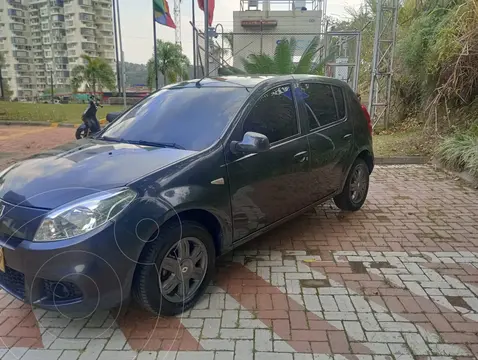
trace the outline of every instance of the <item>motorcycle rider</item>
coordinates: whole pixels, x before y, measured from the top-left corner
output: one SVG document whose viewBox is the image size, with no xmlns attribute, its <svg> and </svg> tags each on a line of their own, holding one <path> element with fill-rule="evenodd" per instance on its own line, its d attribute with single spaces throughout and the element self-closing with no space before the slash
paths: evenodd
<svg viewBox="0 0 478 360">
<path fill-rule="evenodd" d="M 98 108 L 98 107 L 102 107 L 99 102 L 93 94 L 89 98 L 89 103 L 88 107 L 85 111 L 82 116 L 82 119 L 88 127 L 91 133 L 95 133 L 101 130 L 100 124 L 96 116 Z"/>
</svg>

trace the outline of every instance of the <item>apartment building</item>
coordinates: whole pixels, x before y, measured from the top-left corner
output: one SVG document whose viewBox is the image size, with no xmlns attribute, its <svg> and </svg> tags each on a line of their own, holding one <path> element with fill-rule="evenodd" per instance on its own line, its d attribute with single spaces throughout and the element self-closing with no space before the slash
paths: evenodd
<svg viewBox="0 0 478 360">
<path fill-rule="evenodd" d="M 69 86 L 71 70 L 76 66 L 82 64 L 81 54 L 85 54 L 106 59 L 115 71 L 115 58 L 114 39 L 111 0 L 0 0 L 0 52 L 4 55 L 5 65 L 2 71 L 3 77 L 8 79 L 10 88 L 14 93 L 13 97 L 30 100 L 36 98 L 52 86 L 56 89 L 63 89 Z"/>
</svg>

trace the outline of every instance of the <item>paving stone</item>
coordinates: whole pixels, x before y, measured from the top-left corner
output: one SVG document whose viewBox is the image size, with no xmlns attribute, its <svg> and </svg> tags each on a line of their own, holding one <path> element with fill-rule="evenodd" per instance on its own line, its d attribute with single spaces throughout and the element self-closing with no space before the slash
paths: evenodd
<svg viewBox="0 0 478 360">
<path fill-rule="evenodd" d="M 56 349 L 67 350 L 81 350 L 85 349 L 88 344 L 90 340 L 70 339 L 57 339 L 50 345 L 49 349 L 56 350 Z"/>
<path fill-rule="evenodd" d="M 81 354 L 81 352 L 77 350 L 64 350 L 59 359 L 60 360 L 77 360 Z"/>
<path fill-rule="evenodd" d="M 130 360 L 137 359 L 138 355 L 138 353 L 134 351 L 114 351 L 106 350 L 100 353 L 102 354 L 98 356 L 100 357 L 95 357 L 92 353 L 87 357 L 83 356 L 86 354 L 83 354 L 80 358 L 80 360 L 83 360 L 83 358 L 86 360 L 92 360 L 96 359 L 101 360 Z"/>
<path fill-rule="evenodd" d="M 369 342 L 386 343 L 404 343 L 405 341 L 399 332 L 366 332 L 366 336 Z"/>
<path fill-rule="evenodd" d="M 234 358 L 234 352 L 232 352 L 216 351 L 215 355 L 214 360 L 233 360 Z"/>
<path fill-rule="evenodd" d="M 293 358 L 292 354 L 288 353 L 268 352 L 257 352 L 254 359 L 257 360 L 293 360 Z"/>
<path fill-rule="evenodd" d="M 235 346 L 235 342 L 230 340 L 211 339 L 209 340 L 201 340 L 201 342 L 200 343 L 204 350 L 220 350 L 218 351 L 234 350 Z"/>
<path fill-rule="evenodd" d="M 256 351 L 263 352 L 273 351 L 272 334 L 271 330 L 267 329 L 255 329 L 254 332 L 254 348 Z"/>
<path fill-rule="evenodd" d="M 31 349 L 26 352 L 21 359 L 24 360 L 55 360 L 59 359 L 62 353 L 62 350 L 41 350 Z"/>
<path fill-rule="evenodd" d="M 224 339 L 253 339 L 254 335 L 254 333 L 253 329 L 221 329 L 220 332 L 220 337 Z"/>
</svg>

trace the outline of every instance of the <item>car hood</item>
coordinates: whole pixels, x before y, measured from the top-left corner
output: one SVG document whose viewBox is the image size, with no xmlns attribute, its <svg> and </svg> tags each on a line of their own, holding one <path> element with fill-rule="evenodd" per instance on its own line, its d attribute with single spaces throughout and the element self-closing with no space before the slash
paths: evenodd
<svg viewBox="0 0 478 360">
<path fill-rule="evenodd" d="M 47 209 L 51 209 L 92 193 L 126 185 L 148 174 L 187 157 L 195 152 L 175 149 L 140 146 L 123 143 L 115 143 L 89 139 L 75 142 L 38 154 L 14 165 L 0 174 L 0 198 L 10 204 Z"/>
</svg>

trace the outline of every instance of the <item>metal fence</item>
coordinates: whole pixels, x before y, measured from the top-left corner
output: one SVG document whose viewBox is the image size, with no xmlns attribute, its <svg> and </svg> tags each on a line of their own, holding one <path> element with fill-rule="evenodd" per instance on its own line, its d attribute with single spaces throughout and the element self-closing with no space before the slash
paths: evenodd
<svg viewBox="0 0 478 360">
<path fill-rule="evenodd" d="M 360 32 L 297 33 L 262 32 L 224 33 L 217 33 L 213 31 L 210 35 L 209 62 L 210 76 L 238 74 L 242 73 L 251 74 L 261 74 L 288 73 L 289 69 L 292 73 L 301 65 L 305 64 L 305 59 L 310 59 L 308 66 L 301 66 L 299 72 L 329 76 L 345 81 L 355 90 L 357 89 L 360 63 L 360 54 L 361 36 Z M 198 71 L 197 76 L 201 77 L 206 75 L 203 70 L 206 59 L 204 47 L 204 34 L 197 30 L 195 39 Z"/>
</svg>

